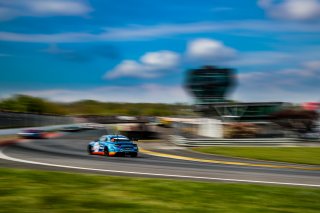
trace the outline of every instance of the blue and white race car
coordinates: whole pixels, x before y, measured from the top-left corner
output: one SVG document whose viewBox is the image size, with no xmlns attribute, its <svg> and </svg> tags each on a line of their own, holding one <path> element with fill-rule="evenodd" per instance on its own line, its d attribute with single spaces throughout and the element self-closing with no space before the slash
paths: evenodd
<svg viewBox="0 0 320 213">
<path fill-rule="evenodd" d="M 102 135 L 98 140 L 90 142 L 88 145 L 88 153 L 91 154 L 110 156 L 122 156 L 129 155 L 132 157 L 137 157 L 138 153 L 138 148 L 137 144 L 133 143 L 128 137 L 120 135 Z"/>
</svg>

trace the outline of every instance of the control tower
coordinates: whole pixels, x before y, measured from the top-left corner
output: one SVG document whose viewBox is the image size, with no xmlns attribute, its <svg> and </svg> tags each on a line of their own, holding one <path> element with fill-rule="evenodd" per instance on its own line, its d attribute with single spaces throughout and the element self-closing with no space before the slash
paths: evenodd
<svg viewBox="0 0 320 213">
<path fill-rule="evenodd" d="M 217 66 L 204 66 L 200 68 L 186 71 L 185 88 L 195 99 L 195 111 L 199 112 L 205 117 L 217 117 L 223 120 L 228 120 L 259 121 L 267 119 L 269 115 L 279 110 L 286 105 L 286 103 L 280 102 L 252 102 L 246 103 L 242 102 L 228 101 L 227 96 L 232 90 L 236 83 L 236 77 L 234 69 L 215 67 Z"/>
<path fill-rule="evenodd" d="M 195 97 L 196 103 L 198 105 L 204 105 L 216 103 L 222 103 L 226 102 L 225 96 L 231 91 L 235 82 L 234 70 L 227 68 L 220 68 L 212 66 L 205 66 L 198 69 L 193 69 L 188 71 L 187 73 L 185 85 L 186 88 L 191 95 Z"/>
</svg>

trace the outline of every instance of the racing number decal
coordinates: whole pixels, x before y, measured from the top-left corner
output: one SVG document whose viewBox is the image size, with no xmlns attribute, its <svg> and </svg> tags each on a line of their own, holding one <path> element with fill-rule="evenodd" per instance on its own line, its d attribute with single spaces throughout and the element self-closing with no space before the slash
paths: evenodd
<svg viewBox="0 0 320 213">
<path fill-rule="evenodd" d="M 93 151 L 95 152 L 99 152 L 99 148 L 100 146 L 98 142 L 96 142 L 95 144 L 94 142 Z"/>
</svg>

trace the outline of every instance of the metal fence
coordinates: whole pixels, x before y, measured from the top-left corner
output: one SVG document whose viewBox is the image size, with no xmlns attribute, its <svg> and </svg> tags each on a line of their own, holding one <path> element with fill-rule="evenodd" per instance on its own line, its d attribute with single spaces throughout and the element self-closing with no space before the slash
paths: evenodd
<svg viewBox="0 0 320 213">
<path fill-rule="evenodd" d="M 206 138 L 187 138 L 182 136 L 176 135 L 171 135 L 170 137 L 170 141 L 180 146 L 191 146 L 189 147 L 198 146 L 294 146 L 313 145 L 311 144 L 318 146 L 320 141 L 318 140 L 303 140 L 295 138 L 254 138 L 232 139 L 226 139 L 220 138 L 222 139 L 216 138 L 217 139 L 211 138 L 212 139 Z"/>
<path fill-rule="evenodd" d="M 0 129 L 9 128 L 29 127 L 38 126 L 56 125 L 63 124 L 67 124 L 74 123 L 74 118 L 68 116 L 48 115 L 33 114 L 27 113 L 3 112 L 0 112 Z"/>
</svg>

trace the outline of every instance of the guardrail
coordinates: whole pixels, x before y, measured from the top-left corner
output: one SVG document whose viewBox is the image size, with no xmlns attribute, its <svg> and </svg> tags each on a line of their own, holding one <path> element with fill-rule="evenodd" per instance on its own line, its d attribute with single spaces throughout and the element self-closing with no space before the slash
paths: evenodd
<svg viewBox="0 0 320 213">
<path fill-rule="evenodd" d="M 306 141 L 304 140 L 297 139 L 293 138 L 252 138 L 230 139 L 215 139 L 199 138 L 193 139 L 187 138 L 177 135 L 170 135 L 170 141 L 177 145 L 182 146 L 187 146 L 191 147 L 196 146 L 296 146 L 303 145 Z M 308 142 L 320 143 L 319 139 L 312 141 L 307 141 Z"/>
<path fill-rule="evenodd" d="M 73 124 L 56 125 L 47 126 L 35 127 L 30 127 L 18 128 L 4 129 L 0 129 L 0 136 L 3 135 L 14 135 L 24 130 L 29 129 L 46 130 L 44 131 L 58 130 L 63 128 L 66 127 L 81 125 L 87 124 L 85 123 L 71 123 Z"/>
<path fill-rule="evenodd" d="M 4 112 L 0 111 L 0 129 L 13 128 L 18 128 L 29 127 L 36 126 L 34 127 L 53 125 L 60 125 L 72 123 L 76 122 L 75 118 L 68 116 L 52 115 L 34 114 L 30 113 L 10 112 Z"/>
</svg>

